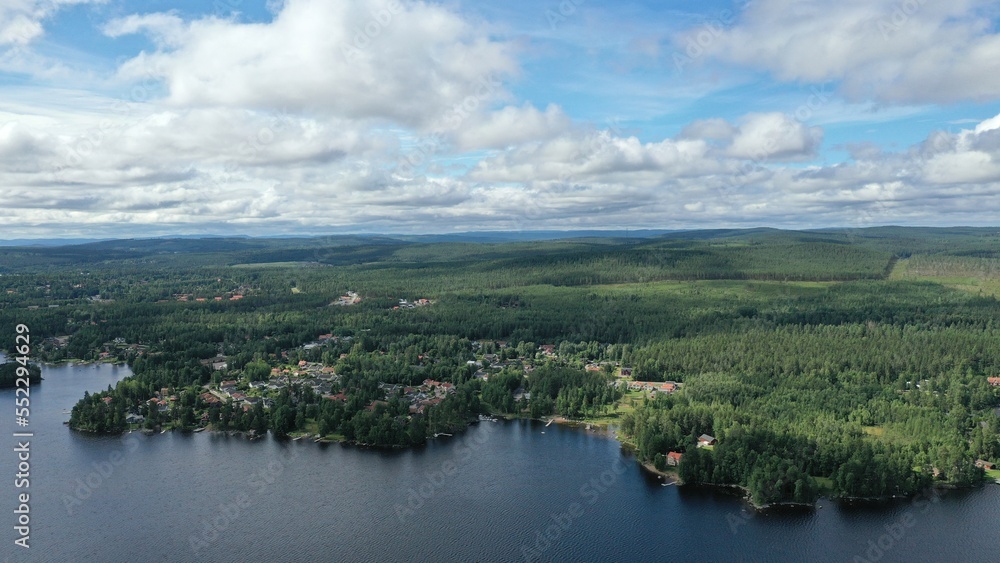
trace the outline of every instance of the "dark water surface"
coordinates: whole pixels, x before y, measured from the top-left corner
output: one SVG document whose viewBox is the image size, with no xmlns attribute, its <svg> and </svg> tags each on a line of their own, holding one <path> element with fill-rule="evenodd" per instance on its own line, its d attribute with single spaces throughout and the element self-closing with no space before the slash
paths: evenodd
<svg viewBox="0 0 1000 563">
<path fill-rule="evenodd" d="M 301 441 L 250 440 L 207 433 L 96 437 L 73 432 L 61 423 L 84 390 L 99 391 L 129 374 L 128 368 L 105 365 L 46 368 L 42 385 L 31 389 L 31 550 L 15 548 L 15 431 L 13 390 L 0 390 L 0 415 L 5 435 L 0 464 L 4 477 L 0 505 L 5 538 L 0 557 L 10 561 L 526 561 L 1000 561 L 1000 487 L 993 485 L 974 491 L 931 494 L 918 500 L 846 508 L 825 500 L 819 509 L 750 514 L 739 499 L 713 490 L 670 487 L 644 472 L 616 441 L 577 430 L 528 422 L 480 423 L 461 436 L 440 439 L 420 450 L 386 452 Z"/>
</svg>

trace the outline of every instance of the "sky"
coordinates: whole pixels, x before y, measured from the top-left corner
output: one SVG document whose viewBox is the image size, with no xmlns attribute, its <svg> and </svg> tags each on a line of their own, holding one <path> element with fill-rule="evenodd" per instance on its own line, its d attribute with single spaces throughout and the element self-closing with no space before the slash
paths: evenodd
<svg viewBox="0 0 1000 563">
<path fill-rule="evenodd" d="M 496 0 L 423 2 L 404 0 L 0 0 L 0 194 L 2 238 L 123 237 L 212 234 L 273 235 L 599 229 L 684 229 L 738 227 L 818 228 L 886 225 L 997 226 L 1000 205 L 1000 3 L 981 0 L 704 1 Z"/>
</svg>

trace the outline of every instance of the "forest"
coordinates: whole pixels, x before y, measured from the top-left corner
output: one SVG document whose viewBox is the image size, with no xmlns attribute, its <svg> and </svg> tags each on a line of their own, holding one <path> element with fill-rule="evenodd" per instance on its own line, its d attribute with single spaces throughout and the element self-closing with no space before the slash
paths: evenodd
<svg viewBox="0 0 1000 563">
<path fill-rule="evenodd" d="M 16 387 L 17 380 L 19 377 L 18 370 L 19 366 L 23 368 L 21 376 L 22 378 L 26 376 L 30 385 L 34 385 L 40 383 L 42 379 L 41 374 L 41 368 L 33 363 L 28 363 L 23 367 L 20 363 L 13 361 L 0 364 L 0 388 L 11 388 Z"/>
<path fill-rule="evenodd" d="M 977 460 L 1000 461 L 1000 385 L 1000 333 L 996 262 L 1000 254 L 1000 231 L 993 229 L 884 228 L 790 232 L 767 229 L 678 232 L 634 237 L 597 237 L 489 242 L 459 238 L 431 242 L 405 237 L 323 237 L 303 239 L 160 239 L 113 241 L 64 247 L 0 248 L 0 328 L 26 323 L 38 338 L 37 360 L 126 362 L 135 374 L 103 392 L 85 395 L 72 410 L 70 425 L 81 432 L 118 433 L 131 429 L 199 429 L 320 438 L 378 446 L 416 446 L 438 434 L 459 432 L 482 415 L 534 418 L 558 417 L 612 424 L 640 459 L 664 470 L 667 452 L 682 453 L 678 474 L 685 483 L 742 486 L 756 504 L 812 502 L 818 497 L 861 498 L 910 495 L 927 486 L 974 486 L 986 479 Z M 625 392 L 631 381 L 677 382 L 673 393 Z M 714 447 L 697 447 L 702 433 L 718 439 Z"/>
</svg>

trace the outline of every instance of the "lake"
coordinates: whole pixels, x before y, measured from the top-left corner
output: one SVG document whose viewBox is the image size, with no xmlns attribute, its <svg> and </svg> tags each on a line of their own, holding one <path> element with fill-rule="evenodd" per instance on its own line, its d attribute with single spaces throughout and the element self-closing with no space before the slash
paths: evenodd
<svg viewBox="0 0 1000 563">
<path fill-rule="evenodd" d="M 668 486 L 646 472 L 613 440 L 580 430 L 531 422 L 482 422 L 460 436 L 439 439 L 418 450 L 382 451 L 307 441 L 250 440 L 209 433 L 98 437 L 73 432 L 63 425 L 73 404 L 86 390 L 99 392 L 130 373 L 127 367 L 77 365 L 44 368 L 44 383 L 31 389 L 31 550 L 14 547 L 16 447 L 12 389 L 0 391 L 0 408 L 7 431 L 0 466 L 7 484 L 0 499 L 7 537 L 0 553 L 5 561 L 701 561 L 997 561 L 1000 548 L 1000 487 L 992 484 L 980 490 L 931 492 L 914 500 L 848 507 L 824 499 L 817 508 L 754 513 L 738 498 L 715 490 Z"/>
</svg>

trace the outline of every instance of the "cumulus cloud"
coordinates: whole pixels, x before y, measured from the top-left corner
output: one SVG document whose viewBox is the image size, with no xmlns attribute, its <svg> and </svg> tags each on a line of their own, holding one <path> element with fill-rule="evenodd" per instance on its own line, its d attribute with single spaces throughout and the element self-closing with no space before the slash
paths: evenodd
<svg viewBox="0 0 1000 563">
<path fill-rule="evenodd" d="M 485 159 L 470 174 L 477 181 L 509 182 L 536 179 L 571 179 L 577 181 L 625 182 L 647 186 L 662 184 L 666 179 L 737 173 L 749 161 L 751 170 L 766 162 L 795 161 L 812 157 L 822 139 L 822 128 L 807 127 L 784 113 L 747 114 L 736 125 L 721 119 L 699 120 L 684 127 L 677 138 L 645 143 L 634 137 L 621 137 L 609 131 L 570 131 L 547 141 L 524 144 Z"/>
<path fill-rule="evenodd" d="M 733 131 L 731 143 L 726 151 L 728 155 L 736 158 L 758 160 L 798 160 L 814 156 L 823 138 L 822 127 L 808 127 L 791 117 L 781 113 L 756 113 L 745 116 L 739 126 Z"/>
<path fill-rule="evenodd" d="M 116 72 L 134 93 L 127 102 L 79 92 L 6 87 L 0 114 L 0 194 L 23 228 L 106 236 L 238 231 L 265 234 L 329 230 L 388 231 L 635 227 L 780 226 L 863 226 L 882 223 L 990 223 L 1000 205 L 1000 117 L 965 124 L 967 130 L 937 131 L 905 150 L 864 143 L 844 144 L 851 157 L 838 164 L 817 164 L 825 131 L 784 112 L 758 111 L 736 118 L 693 119 L 673 137 L 650 137 L 642 122 L 627 134 L 617 128 L 602 130 L 573 119 L 559 104 L 516 98 L 506 83 L 519 74 L 516 48 L 444 5 L 417 2 L 288 0 L 271 4 L 273 19 L 255 24 L 210 16 L 192 20 L 177 13 L 133 14 L 103 23 L 102 31 L 113 39 L 141 33 L 153 40 L 153 50 L 130 57 Z M 878 26 L 888 3 L 852 0 L 836 5 L 758 0 L 704 46 L 705 56 L 764 69 L 790 81 L 837 81 L 845 93 L 892 101 L 898 88 L 933 101 L 965 87 L 954 65 L 932 84 L 920 74 L 947 65 L 930 50 L 954 54 L 989 47 L 990 31 L 974 27 L 971 17 L 982 4 L 968 0 L 943 6 L 925 3 L 884 37 Z M 968 98 L 991 89 L 992 74 L 981 70 Z M 813 91 L 827 112 L 840 111 L 836 93 Z M 937 47 L 919 43 L 920 35 L 951 40 Z M 39 23 L 52 12 L 20 11 Z M 21 1 L 22 6 L 57 6 L 60 2 Z M 399 164 L 418 157 L 406 175 Z M 844 124 L 817 118 L 832 129 Z"/>
<path fill-rule="evenodd" d="M 461 125 L 455 134 L 458 150 L 474 150 L 482 148 L 501 148 L 533 141 L 551 138 L 571 128 L 572 120 L 556 105 L 550 105 L 543 111 L 526 102 L 523 106 L 508 106 L 486 115 L 480 115 Z"/>
<path fill-rule="evenodd" d="M 676 45 L 686 53 L 690 62 L 705 56 L 770 72 L 780 80 L 819 83 L 838 81 L 844 94 L 854 100 L 877 99 L 894 103 L 951 102 L 962 100 L 993 100 L 1000 94 L 1000 72 L 986 71 L 995 68 L 1000 55 L 1000 37 L 989 19 L 996 5 L 988 0 L 957 0 L 949 2 L 931 2 L 924 0 L 847 0 L 833 3 L 816 0 L 758 0 L 748 4 L 732 27 L 716 27 L 708 32 L 702 28 L 691 29 L 678 37 Z"/>
<path fill-rule="evenodd" d="M 120 76 L 136 79 L 152 75 L 164 80 L 168 90 L 167 102 L 179 107 L 218 106 L 297 111 L 320 111 L 340 117 L 385 120 L 413 127 L 435 127 L 471 101 L 482 110 L 507 96 L 501 81 L 519 71 L 510 45 L 489 38 L 489 34 L 440 5 L 374 0 L 331 2 L 324 0 L 287 0 L 270 23 L 250 23 L 214 18 L 183 22 L 171 14 L 135 15 L 110 22 L 104 29 L 110 37 L 143 31 L 157 39 L 159 48 L 155 53 L 144 53 L 122 64 Z"/>
</svg>

